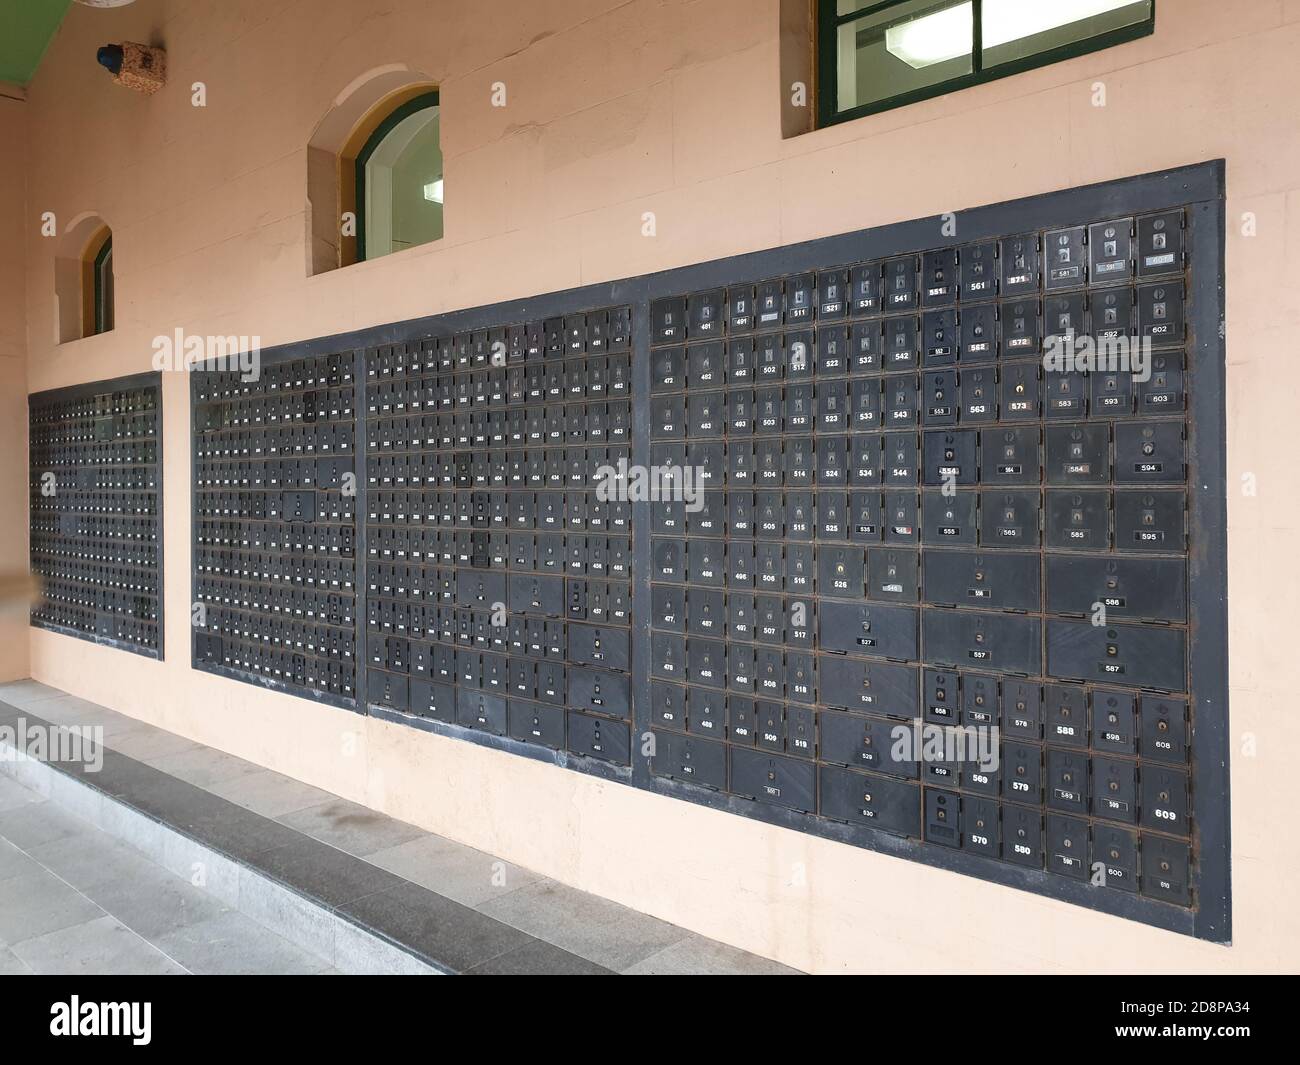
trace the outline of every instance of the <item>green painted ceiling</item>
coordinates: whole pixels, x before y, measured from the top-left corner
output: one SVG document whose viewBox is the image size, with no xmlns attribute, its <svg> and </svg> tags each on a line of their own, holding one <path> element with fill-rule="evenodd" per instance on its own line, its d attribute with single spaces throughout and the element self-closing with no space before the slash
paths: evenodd
<svg viewBox="0 0 1300 1065">
<path fill-rule="evenodd" d="M 48 45 L 72 0 L 0 0 L 0 80 L 25 85 L 30 81 Z"/>
</svg>

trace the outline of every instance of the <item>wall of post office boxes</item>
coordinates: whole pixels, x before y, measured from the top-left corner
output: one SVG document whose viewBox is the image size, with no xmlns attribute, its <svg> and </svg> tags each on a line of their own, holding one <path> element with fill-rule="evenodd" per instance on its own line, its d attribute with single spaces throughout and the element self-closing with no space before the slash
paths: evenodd
<svg viewBox="0 0 1300 1065">
<path fill-rule="evenodd" d="M 601 499 L 594 485 L 602 467 L 619 468 L 632 460 L 631 307 L 619 306 L 528 322 L 511 321 L 418 344 L 388 344 L 366 352 L 366 642 L 368 702 L 625 767 L 631 762 L 631 699 L 632 515 L 630 501 Z"/>
<path fill-rule="evenodd" d="M 161 540 L 161 408 L 157 373 L 34 394 L 29 397 L 29 476 L 30 566 L 40 585 L 40 597 L 29 613 L 32 625 L 157 658 L 162 657 Z"/>
<path fill-rule="evenodd" d="M 194 665 L 343 704 L 355 700 L 358 601 L 356 576 L 355 359 L 351 349 L 308 357 L 284 358 L 262 366 L 256 376 L 237 370 L 208 370 L 192 373 L 193 490 Z"/>
<path fill-rule="evenodd" d="M 196 664 L 713 806 L 1208 938 L 1226 939 L 1228 922 L 1221 167 L 1205 165 L 965 212 L 948 219 L 926 219 L 616 283 L 385 327 L 323 354 L 277 353 L 256 383 L 218 372 L 194 377 L 196 598 L 209 612 L 195 643 Z M 1067 336 L 1071 351 L 1133 355 L 1146 363 L 1060 367 L 1043 360 Z M 934 737 L 982 744 L 963 757 L 935 757 Z"/>
</svg>

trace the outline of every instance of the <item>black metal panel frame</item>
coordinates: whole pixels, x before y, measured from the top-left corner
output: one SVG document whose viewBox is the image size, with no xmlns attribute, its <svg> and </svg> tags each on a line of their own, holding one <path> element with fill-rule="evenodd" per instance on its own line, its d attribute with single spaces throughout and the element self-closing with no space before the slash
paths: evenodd
<svg viewBox="0 0 1300 1065">
<path fill-rule="evenodd" d="M 29 626 L 135 654 L 158 661 L 165 660 L 165 592 L 164 577 L 165 567 L 164 544 L 164 468 L 163 455 L 164 413 L 161 372 L 152 371 L 102 381 L 90 382 L 28 394 L 28 410 L 36 403 L 73 400 L 112 391 L 151 388 L 156 390 L 156 415 L 158 456 L 157 467 L 158 485 L 156 497 L 155 531 L 157 550 L 157 573 L 158 647 L 152 650 L 119 640 L 81 632 L 71 628 L 29 619 Z"/>
<path fill-rule="evenodd" d="M 1190 522 L 1197 535 L 1189 562 L 1192 616 L 1189 658 L 1196 727 L 1193 754 L 1197 909 L 1192 910 L 1117 891 L 1101 891 L 1059 876 L 930 846 L 869 828 L 842 824 L 651 775 L 647 758 L 634 756 L 631 770 L 377 707 L 367 711 L 378 717 L 631 784 L 646 790 L 922 863 L 1222 944 L 1231 939 L 1226 532 L 1226 438 L 1224 308 L 1224 162 L 1217 161 L 882 226 L 618 281 L 441 314 L 278 347 L 262 353 L 266 363 L 351 349 L 356 353 L 356 455 L 365 456 L 363 349 L 379 345 L 412 342 L 519 321 L 555 317 L 610 305 L 632 304 L 633 456 L 650 455 L 649 302 L 655 298 L 978 241 L 1002 235 L 1185 207 L 1191 286 L 1188 304 L 1189 347 L 1196 368 L 1190 415 Z M 649 502 L 633 503 L 633 740 L 649 732 L 650 530 Z M 364 625 L 366 589 L 362 586 L 357 614 L 357 703 L 320 700 L 364 711 L 367 687 Z M 357 522 L 358 559 L 365 560 L 365 521 Z M 366 486 L 359 470 L 358 514 L 366 513 Z M 273 689 L 277 684 L 239 674 L 235 678 Z"/>
</svg>

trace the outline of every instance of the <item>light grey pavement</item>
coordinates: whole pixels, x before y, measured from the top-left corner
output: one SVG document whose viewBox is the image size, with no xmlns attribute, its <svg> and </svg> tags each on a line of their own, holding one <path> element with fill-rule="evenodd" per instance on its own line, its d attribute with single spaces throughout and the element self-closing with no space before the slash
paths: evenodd
<svg viewBox="0 0 1300 1065">
<path fill-rule="evenodd" d="M 328 972 L 330 963 L 299 948 L 75 816 L 8 777 L 0 776 L 0 974 L 307 974 Z"/>
<path fill-rule="evenodd" d="M 0 685 L 0 700 L 51 723 L 102 726 L 107 747 L 263 817 L 277 833 L 288 827 L 306 838 L 269 852 L 267 863 L 291 873 L 330 906 L 347 897 L 360 918 L 403 927 L 402 899 L 416 898 L 435 915 L 450 910 L 466 936 L 499 942 L 500 954 L 467 969 L 474 972 L 609 972 L 633 974 L 789 974 L 794 970 L 556 881 L 261 767 L 30 680 Z M 0 972 L 328 972 L 332 960 L 301 949 L 87 823 L 0 774 Z M 359 871 L 311 846 L 313 840 L 326 844 L 336 859 L 348 855 L 368 863 Z"/>
</svg>

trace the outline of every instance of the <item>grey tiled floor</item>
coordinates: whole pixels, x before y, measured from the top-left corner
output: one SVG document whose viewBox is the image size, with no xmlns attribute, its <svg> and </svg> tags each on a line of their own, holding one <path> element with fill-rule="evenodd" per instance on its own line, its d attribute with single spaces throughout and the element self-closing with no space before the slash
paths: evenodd
<svg viewBox="0 0 1300 1065">
<path fill-rule="evenodd" d="M 457 921 L 474 934 L 473 910 L 485 918 L 480 934 L 499 938 L 499 955 L 470 969 L 482 973 L 608 971 L 642 974 L 779 974 L 793 970 L 555 881 L 266 769 L 28 680 L 0 686 L 0 699 L 53 723 L 102 725 L 107 746 L 372 865 L 374 874 L 353 874 L 351 883 L 328 883 L 325 869 L 318 890 L 362 919 L 398 920 L 415 943 L 423 933 L 420 916 L 403 911 L 403 892 L 415 884 L 443 898 L 433 904 L 457 909 Z M 18 877 L 34 875 L 23 859 L 40 862 L 42 853 L 51 867 L 44 875 L 65 877 L 71 894 L 56 892 L 49 905 L 68 907 L 65 917 L 48 917 L 62 928 L 85 927 L 88 957 L 102 958 L 110 945 L 134 938 L 120 953 L 123 963 L 145 965 L 149 950 L 178 971 L 285 972 L 313 971 L 312 958 L 237 912 L 230 911 L 158 867 L 136 870 L 138 881 L 122 864 L 150 862 L 104 837 L 102 861 L 89 860 L 83 850 L 85 830 L 54 808 L 44 812 L 0 790 L 0 839 L 16 837 L 20 856 L 8 859 Z M 15 965 L 71 964 L 67 936 L 35 949 L 31 935 L 16 941 L 5 929 L 6 852 L 0 849 L 0 974 Z M 290 843 L 270 853 L 272 862 L 310 869 L 320 856 Z M 148 886 L 143 895 L 157 905 L 141 904 L 119 885 L 132 882 Z M 131 935 L 112 939 L 97 920 L 120 923 Z M 258 931 L 245 942 L 246 925 Z"/>
<path fill-rule="evenodd" d="M 0 775 L 0 974 L 50 974 L 323 973 L 330 963 L 296 947 L 105 834 L 9 778 Z"/>
</svg>

